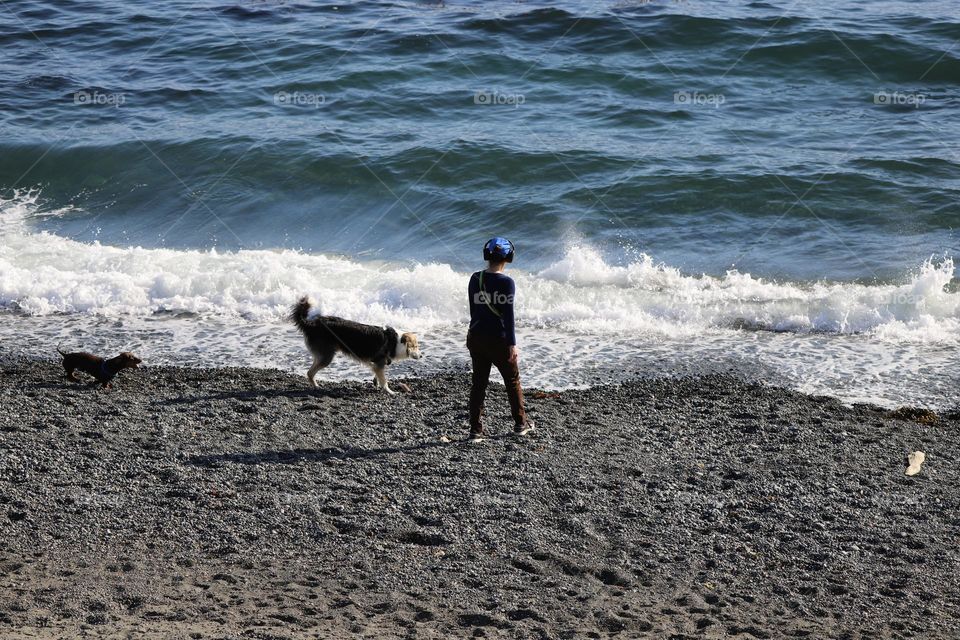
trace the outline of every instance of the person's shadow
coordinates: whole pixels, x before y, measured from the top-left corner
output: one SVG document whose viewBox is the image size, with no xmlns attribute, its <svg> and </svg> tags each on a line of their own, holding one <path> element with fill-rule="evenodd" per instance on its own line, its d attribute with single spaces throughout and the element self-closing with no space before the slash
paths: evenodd
<svg viewBox="0 0 960 640">
<path fill-rule="evenodd" d="M 326 398 L 337 399 L 359 398 L 370 395 L 378 391 L 372 384 L 367 387 L 363 386 L 340 386 L 328 388 L 278 389 L 246 390 L 228 391 L 192 396 L 185 396 L 154 401 L 152 404 L 161 405 L 174 405 L 232 399 L 248 402 L 257 400 L 284 397 L 292 399 L 300 398 L 306 400 Z"/>
<path fill-rule="evenodd" d="M 386 447 L 370 449 L 356 448 L 341 449 L 335 448 L 311 449 L 299 449 L 202 455 L 188 457 L 185 462 L 189 465 L 204 467 L 214 467 L 224 463 L 252 465 L 271 464 L 295 464 L 303 462 L 322 462 L 332 459 L 350 460 L 375 458 L 380 456 L 429 450 L 435 448 L 460 444 L 464 441 L 445 441 L 440 440 L 420 443 L 406 446 Z"/>
</svg>

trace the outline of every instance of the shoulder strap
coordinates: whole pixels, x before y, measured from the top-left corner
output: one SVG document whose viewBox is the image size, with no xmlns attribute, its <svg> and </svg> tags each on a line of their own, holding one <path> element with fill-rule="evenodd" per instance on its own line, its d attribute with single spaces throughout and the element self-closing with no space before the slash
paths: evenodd
<svg viewBox="0 0 960 640">
<path fill-rule="evenodd" d="M 482 269 L 479 273 L 479 287 L 480 291 L 483 295 L 484 302 L 489 309 L 496 317 L 500 318 L 502 314 L 491 304 L 489 295 L 486 291 L 483 285 L 483 276 L 484 272 Z"/>
</svg>

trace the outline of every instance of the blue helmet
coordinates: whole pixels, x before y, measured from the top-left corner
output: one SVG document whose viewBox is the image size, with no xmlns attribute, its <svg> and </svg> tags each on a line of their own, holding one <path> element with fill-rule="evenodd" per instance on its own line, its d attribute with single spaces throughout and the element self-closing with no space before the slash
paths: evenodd
<svg viewBox="0 0 960 640">
<path fill-rule="evenodd" d="M 493 260 L 503 260 L 507 262 L 512 262 L 514 255 L 514 246 L 512 242 L 502 237 L 494 237 L 485 244 L 483 250 L 483 258 L 488 261 Z"/>
</svg>

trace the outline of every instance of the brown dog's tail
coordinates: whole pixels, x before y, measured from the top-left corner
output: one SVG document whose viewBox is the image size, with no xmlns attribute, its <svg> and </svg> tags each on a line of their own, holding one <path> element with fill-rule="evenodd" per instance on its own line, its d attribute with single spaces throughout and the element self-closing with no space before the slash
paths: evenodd
<svg viewBox="0 0 960 640">
<path fill-rule="evenodd" d="M 58 344 L 56 349 L 57 351 L 60 355 L 65 357 L 68 354 L 64 352 L 60 349 L 60 344 Z"/>
<path fill-rule="evenodd" d="M 307 317 L 312 306 L 308 296 L 303 296 L 292 308 L 288 319 L 303 332 L 308 324 Z"/>
</svg>

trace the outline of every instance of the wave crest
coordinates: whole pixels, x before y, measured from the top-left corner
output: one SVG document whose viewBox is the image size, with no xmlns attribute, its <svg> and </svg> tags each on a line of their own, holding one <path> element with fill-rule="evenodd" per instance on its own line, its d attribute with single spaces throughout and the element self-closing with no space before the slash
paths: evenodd
<svg viewBox="0 0 960 640">
<path fill-rule="evenodd" d="M 125 248 L 82 242 L 29 229 L 28 220 L 35 215 L 60 215 L 67 210 L 39 211 L 36 193 L 24 193 L 0 204 L 0 306 L 30 314 L 79 313 L 113 317 L 178 312 L 215 315 L 233 322 L 281 322 L 289 303 L 305 293 L 321 301 L 326 311 L 363 321 L 423 329 L 464 324 L 468 315 L 465 283 L 468 276 L 443 263 L 409 264 L 361 262 L 344 257 L 308 254 L 296 251 L 246 250 L 234 251 Z M 644 254 L 624 265 L 609 264 L 595 247 L 583 245 L 569 247 L 563 258 L 537 273 L 513 272 L 518 282 L 518 315 L 526 323 L 591 334 L 626 334 L 650 332 L 670 336 L 685 336 L 720 331 L 762 330 L 779 332 L 870 333 L 884 340 L 956 341 L 960 330 L 960 294 L 950 291 L 955 269 L 952 257 L 928 260 L 902 284 L 812 283 L 775 282 L 732 270 L 723 276 L 687 275 Z"/>
</svg>

